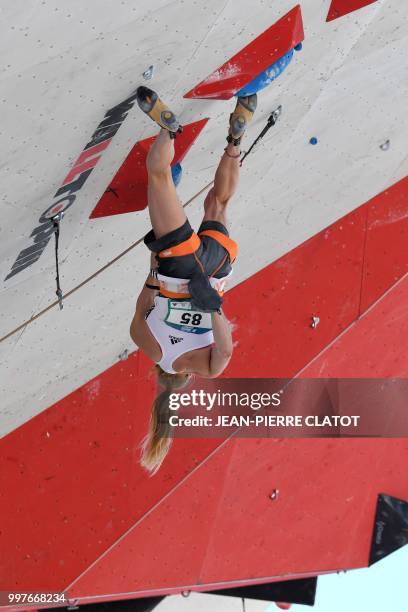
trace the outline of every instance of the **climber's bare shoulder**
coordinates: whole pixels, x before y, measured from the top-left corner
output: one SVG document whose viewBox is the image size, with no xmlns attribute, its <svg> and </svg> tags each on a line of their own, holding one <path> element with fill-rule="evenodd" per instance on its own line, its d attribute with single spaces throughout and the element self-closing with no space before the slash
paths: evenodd
<svg viewBox="0 0 408 612">
<path fill-rule="evenodd" d="M 213 345 L 202 348 L 189 351 L 178 357 L 173 363 L 173 369 L 178 372 L 190 372 L 205 378 L 214 378 L 220 375 L 230 361 L 230 355 L 226 355 L 220 356 L 216 347 Z"/>
</svg>

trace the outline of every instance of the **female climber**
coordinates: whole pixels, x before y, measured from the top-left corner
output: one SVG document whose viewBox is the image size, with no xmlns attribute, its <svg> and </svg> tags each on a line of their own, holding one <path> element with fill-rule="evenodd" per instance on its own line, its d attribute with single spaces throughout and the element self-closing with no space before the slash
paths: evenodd
<svg viewBox="0 0 408 612">
<path fill-rule="evenodd" d="M 171 165 L 174 155 L 174 139 L 182 129 L 176 116 L 162 101 L 154 91 L 142 86 L 137 91 L 138 106 L 162 128 L 150 149 L 146 161 L 148 176 L 148 206 L 152 229 L 143 239 L 151 254 L 151 269 L 144 286 L 137 299 L 136 310 L 130 328 L 130 334 L 135 344 L 155 362 L 158 382 L 164 388 L 153 404 L 149 430 L 143 444 L 141 464 L 151 473 L 155 473 L 160 466 L 170 446 L 169 397 L 172 391 L 187 385 L 193 373 L 203 377 L 215 377 L 222 373 L 230 360 L 233 348 L 230 325 L 221 308 L 225 280 L 231 274 L 238 247 L 230 237 L 226 225 L 226 208 L 237 187 L 240 169 L 240 142 L 256 108 L 257 100 L 256 94 L 238 98 L 235 110 L 230 116 L 227 144 L 216 172 L 213 186 L 205 198 L 203 220 L 196 234 L 191 227 L 178 197 L 171 173 Z"/>
</svg>

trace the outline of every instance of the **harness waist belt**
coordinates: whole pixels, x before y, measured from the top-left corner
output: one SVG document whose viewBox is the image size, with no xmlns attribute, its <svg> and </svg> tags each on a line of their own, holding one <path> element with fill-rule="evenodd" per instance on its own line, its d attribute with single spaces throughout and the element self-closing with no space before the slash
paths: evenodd
<svg viewBox="0 0 408 612">
<path fill-rule="evenodd" d="M 159 274 L 158 278 L 160 289 L 160 294 L 165 297 L 172 299 L 187 299 L 191 298 L 188 288 L 189 279 L 181 279 L 169 277 Z M 231 273 L 224 277 L 219 279 L 211 277 L 209 279 L 211 286 L 215 288 L 221 297 L 224 293 L 226 282 Z"/>
<path fill-rule="evenodd" d="M 187 255 L 191 254 L 198 250 L 200 246 L 201 242 L 197 234 L 194 232 L 191 237 L 175 246 L 163 250 L 158 253 L 159 258 L 175 257 Z"/>
</svg>

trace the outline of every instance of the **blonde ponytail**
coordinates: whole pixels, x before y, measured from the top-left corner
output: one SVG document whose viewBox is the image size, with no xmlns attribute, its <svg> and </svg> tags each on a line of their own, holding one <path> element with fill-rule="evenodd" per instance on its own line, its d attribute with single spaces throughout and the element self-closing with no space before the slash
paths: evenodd
<svg viewBox="0 0 408 612">
<path fill-rule="evenodd" d="M 157 375 L 158 383 L 165 389 L 155 398 L 152 407 L 148 432 L 142 443 L 141 461 L 141 465 L 152 475 L 157 472 L 169 450 L 172 442 L 171 433 L 169 400 L 171 393 L 176 389 L 181 388 L 187 385 L 192 375 L 182 373 L 172 374 L 166 373 L 157 363 L 154 368 Z"/>
</svg>

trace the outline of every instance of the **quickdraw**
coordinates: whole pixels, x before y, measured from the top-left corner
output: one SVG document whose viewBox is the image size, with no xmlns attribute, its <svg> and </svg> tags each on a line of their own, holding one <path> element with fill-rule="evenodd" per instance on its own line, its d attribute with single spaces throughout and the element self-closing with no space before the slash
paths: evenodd
<svg viewBox="0 0 408 612">
<path fill-rule="evenodd" d="M 269 130 L 273 126 L 275 125 L 278 119 L 282 113 L 282 107 L 280 104 L 270 115 L 267 121 L 266 125 L 258 136 L 251 145 L 250 147 L 244 154 L 240 161 L 240 165 L 242 166 L 243 162 L 253 149 Z"/>
</svg>

